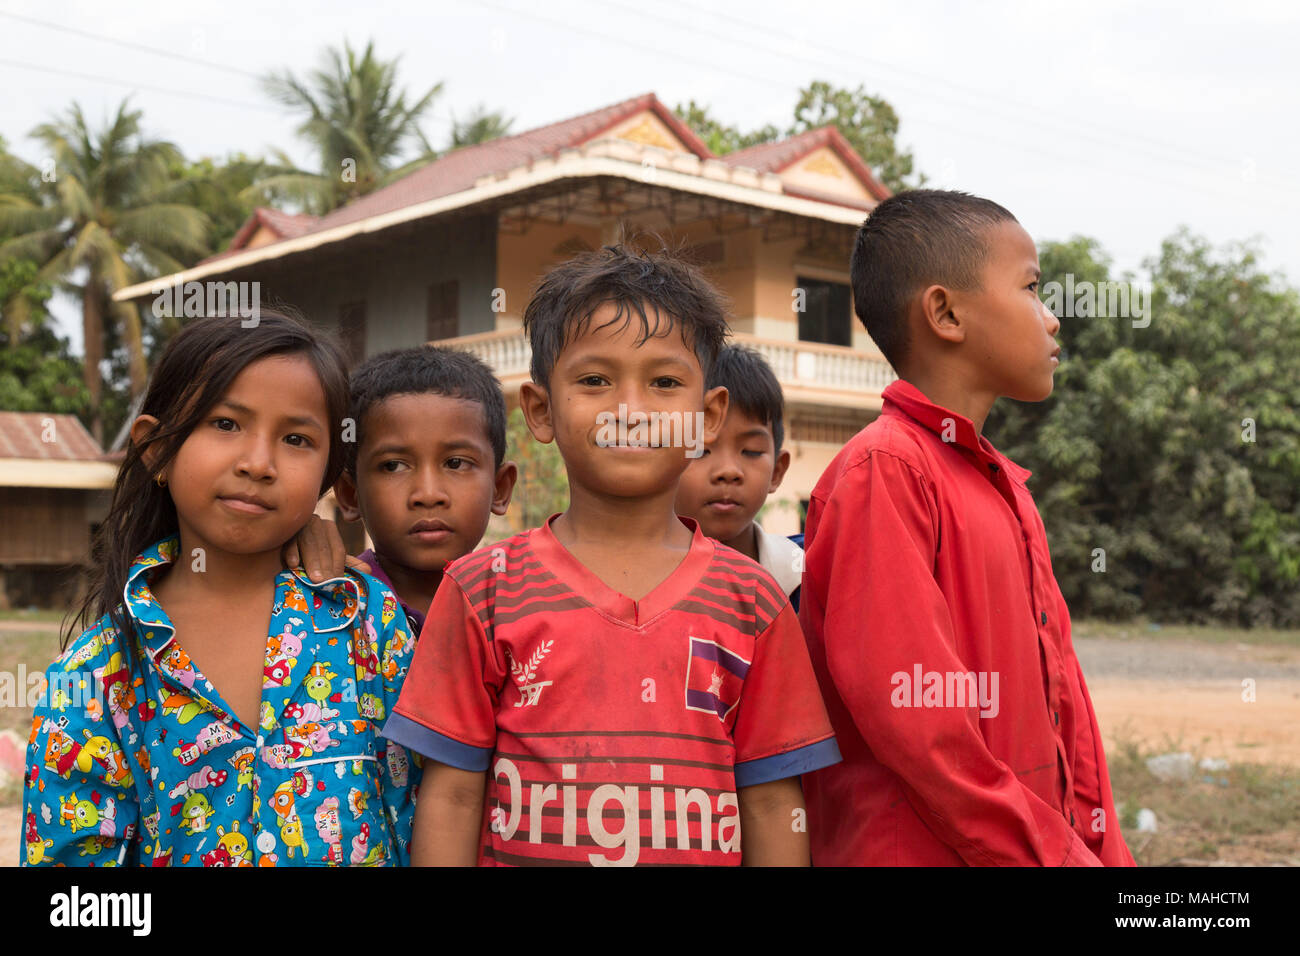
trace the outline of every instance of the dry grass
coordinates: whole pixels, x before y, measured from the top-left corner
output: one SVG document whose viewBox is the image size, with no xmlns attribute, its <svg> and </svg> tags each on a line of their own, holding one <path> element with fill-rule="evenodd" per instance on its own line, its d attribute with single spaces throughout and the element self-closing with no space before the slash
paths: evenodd
<svg viewBox="0 0 1300 956">
<path fill-rule="evenodd" d="M 1300 803 L 1300 770 L 1255 763 L 1234 764 L 1219 772 L 1194 769 L 1189 780 L 1162 781 L 1148 770 L 1147 759 L 1159 753 L 1187 751 L 1199 765 L 1198 745 L 1168 738 L 1155 748 L 1118 734 L 1115 746 L 1108 748 L 1108 762 L 1114 795 L 1125 838 L 1139 866 L 1198 865 L 1300 865 L 1300 827 L 1295 810 Z M 1157 832 L 1137 832 L 1137 816 L 1144 807 L 1156 814 Z"/>
</svg>

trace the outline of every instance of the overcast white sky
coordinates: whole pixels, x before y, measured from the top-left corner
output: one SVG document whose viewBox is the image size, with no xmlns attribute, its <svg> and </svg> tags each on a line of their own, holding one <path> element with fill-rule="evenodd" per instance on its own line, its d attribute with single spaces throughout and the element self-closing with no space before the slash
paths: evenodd
<svg viewBox="0 0 1300 956">
<path fill-rule="evenodd" d="M 311 159 L 293 139 L 294 119 L 266 99 L 253 78 L 271 68 L 312 69 L 326 45 L 374 39 L 380 57 L 402 56 L 400 78 L 414 94 L 445 83 L 425 132 L 437 147 L 445 143 L 451 119 L 480 103 L 506 111 L 520 131 L 652 90 L 670 107 L 693 98 L 742 128 L 789 123 L 798 89 L 814 78 L 865 88 L 891 101 L 901 118 L 900 141 L 936 186 L 966 189 L 1007 205 L 1037 240 L 1096 236 L 1121 269 L 1137 270 L 1165 237 L 1184 224 L 1216 243 L 1261 237 L 1267 266 L 1300 285 L 1300 122 L 1300 4 L 1274 0 L 1235 0 L 1231 3 L 1123 2 L 865 2 L 729 0 L 700 8 L 682 1 L 472 0 L 415 4 L 329 0 L 307 3 L 231 0 L 214 3 L 5 0 L 0 5 L 0 132 L 16 153 L 35 163 L 40 157 L 30 129 L 77 100 L 94 122 L 109 116 L 125 94 L 144 112 L 146 133 L 173 141 L 190 157 L 285 148 L 302 164 Z M 79 349 L 79 316 L 70 303 L 56 311 Z"/>
</svg>

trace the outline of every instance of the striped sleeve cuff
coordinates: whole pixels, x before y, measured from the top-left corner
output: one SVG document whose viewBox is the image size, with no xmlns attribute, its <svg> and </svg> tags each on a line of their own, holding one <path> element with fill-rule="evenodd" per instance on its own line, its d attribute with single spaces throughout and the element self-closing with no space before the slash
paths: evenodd
<svg viewBox="0 0 1300 956">
<path fill-rule="evenodd" d="M 428 728 L 416 721 L 397 713 L 392 713 L 381 731 L 382 736 L 430 759 L 468 772 L 485 772 L 490 764 L 493 748 L 482 748 L 462 743 Z"/>
<path fill-rule="evenodd" d="M 752 786 L 797 776 L 838 763 L 842 760 L 835 737 L 831 736 L 820 741 L 787 752 L 735 764 L 734 775 L 737 788 Z"/>
</svg>

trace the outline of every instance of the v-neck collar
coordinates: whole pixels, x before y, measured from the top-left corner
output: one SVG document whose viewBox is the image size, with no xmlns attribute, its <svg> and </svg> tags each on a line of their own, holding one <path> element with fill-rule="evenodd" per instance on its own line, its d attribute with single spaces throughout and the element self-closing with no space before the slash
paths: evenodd
<svg viewBox="0 0 1300 956">
<path fill-rule="evenodd" d="M 642 628 L 683 599 L 700 579 L 713 557 L 714 542 L 702 534 L 697 521 L 683 516 L 676 516 L 692 533 L 692 540 L 685 557 L 670 574 L 638 602 L 609 586 L 576 558 L 556 537 L 551 526 L 558 513 L 551 516 L 542 526 L 531 531 L 530 544 L 541 563 L 574 593 L 605 615 L 632 628 Z"/>
</svg>

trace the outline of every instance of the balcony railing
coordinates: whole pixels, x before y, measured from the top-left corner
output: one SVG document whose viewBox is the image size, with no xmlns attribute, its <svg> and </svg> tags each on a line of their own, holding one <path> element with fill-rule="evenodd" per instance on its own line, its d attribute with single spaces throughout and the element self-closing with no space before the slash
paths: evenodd
<svg viewBox="0 0 1300 956">
<path fill-rule="evenodd" d="M 850 348 L 817 343 L 764 338 L 735 332 L 730 341 L 757 350 L 769 364 L 786 392 L 787 401 L 862 407 L 879 407 L 880 392 L 897 377 L 890 365 L 879 355 Z M 483 360 L 508 389 L 528 379 L 531 349 L 521 330 L 502 330 L 441 340 L 436 345 L 467 350 Z"/>
</svg>

